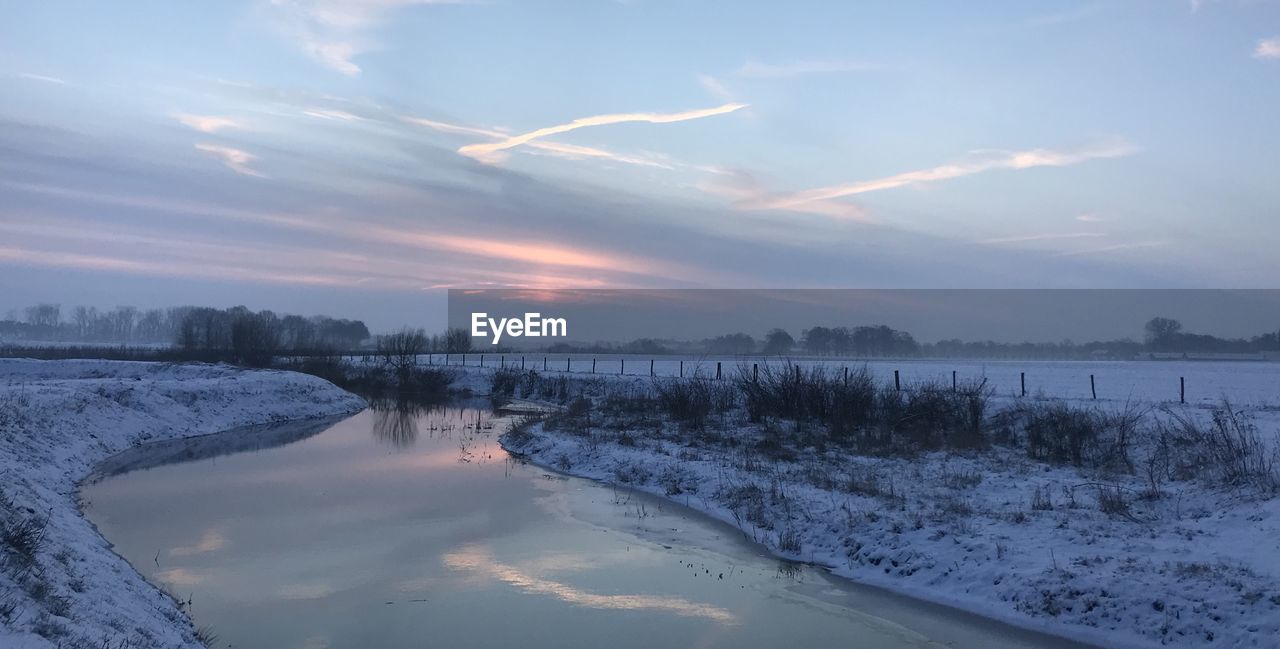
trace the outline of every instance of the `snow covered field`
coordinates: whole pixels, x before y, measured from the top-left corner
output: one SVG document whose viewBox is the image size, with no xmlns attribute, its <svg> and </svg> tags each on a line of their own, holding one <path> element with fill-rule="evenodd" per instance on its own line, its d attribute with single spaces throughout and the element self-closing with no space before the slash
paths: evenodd
<svg viewBox="0 0 1280 649">
<path fill-rule="evenodd" d="M 1280 497 L 1247 484 L 1226 485 L 1205 475 L 1173 479 L 1145 432 L 1132 441 L 1132 470 L 1105 470 L 1032 460 L 1019 444 L 993 444 L 982 450 L 933 451 L 912 457 L 860 455 L 838 446 L 768 446 L 769 432 L 737 412 L 712 418 L 704 431 L 683 430 L 669 420 L 608 410 L 608 395 L 640 394 L 651 386 L 650 378 L 599 375 L 575 388 L 595 395 L 593 410 L 515 430 L 503 438 L 504 446 L 548 467 L 664 496 L 733 524 L 780 556 L 822 564 L 843 576 L 1016 624 L 1109 647 L 1277 647 L 1280 636 Z M 1113 412 L 1142 407 L 1142 431 L 1179 417 L 1209 427 L 1216 399 L 1231 398 L 1273 462 L 1280 432 L 1276 365 L 1240 363 L 872 363 L 872 373 L 892 380 L 892 369 L 949 378 L 951 369 L 981 370 L 997 384 L 988 414 L 1020 406 L 1049 403 L 1034 393 L 1075 398 L 1071 405 Z M 1092 373 L 1128 387 L 1113 399 L 1088 400 L 1073 386 Z M 1212 393 L 1177 404 L 1177 377 L 1212 386 Z M 1020 372 L 1027 370 L 1029 398 L 1010 397 Z M 469 369 L 466 383 L 481 383 L 483 371 Z M 1155 466 L 1164 474 L 1154 488 L 1148 474 Z"/>
<path fill-rule="evenodd" d="M 1275 647 L 1280 631 L 1280 499 L 1246 486 L 1227 487 L 1200 479 L 1165 479 L 1151 496 L 1146 447 L 1135 443 L 1133 471 L 1106 471 L 1033 461 L 1021 447 L 996 445 L 980 451 L 936 451 L 912 457 L 859 455 L 836 446 L 763 449 L 765 430 L 731 411 L 696 435 L 652 414 L 607 416 L 591 411 L 587 430 L 533 425 L 503 439 L 507 447 L 549 467 L 666 496 L 734 525 L 781 556 L 822 564 L 847 577 L 1017 624 L 1113 647 Z M 112 646 L 196 647 L 198 642 L 178 602 L 150 586 L 111 549 L 77 510 L 77 485 L 101 460 L 141 442 L 180 438 L 271 422 L 347 414 L 364 406 L 361 400 L 311 376 L 217 366 L 85 361 L 0 360 L 0 513 L 9 521 L 49 521 L 30 564 L 6 549 L 0 574 L 0 647 Z M 1280 371 L 1268 363 L 1052 363 L 1046 362 L 878 361 L 867 367 L 882 382 L 899 369 L 905 386 L 928 377 L 949 385 L 953 369 L 961 382 L 984 375 L 995 390 L 991 412 L 1056 396 L 1111 411 L 1149 405 L 1148 421 L 1179 415 L 1208 423 L 1215 403 L 1227 395 L 1273 449 L 1280 434 Z M 575 357 L 570 375 L 549 371 L 546 378 L 571 377 L 577 390 L 643 392 L 652 389 L 647 362 L 628 358 L 624 377 L 619 359 L 597 360 L 597 377 L 588 376 L 590 358 Z M 481 370 L 474 355 L 454 386 L 485 394 L 496 356 Z M 1177 405 L 1178 377 L 1188 380 L 1188 406 Z M 655 374 L 677 374 L 678 360 L 655 363 Z M 1016 398 L 1021 372 L 1027 372 L 1029 398 Z M 1100 399 L 1089 399 L 1088 375 L 1096 377 Z M 701 375 L 714 374 L 715 360 L 701 359 Z M 692 374 L 699 360 L 688 359 L 685 373 Z M 728 376 L 739 363 L 723 359 Z"/>
<path fill-rule="evenodd" d="M 904 385 L 935 379 L 949 385 L 954 371 L 958 381 L 985 377 L 999 396 L 1013 396 L 1021 392 L 1021 376 L 1025 373 L 1028 394 L 1067 399 L 1092 399 L 1090 378 L 1092 374 L 1099 400 L 1179 401 L 1180 379 L 1185 378 L 1187 402 L 1197 404 L 1217 403 L 1225 396 L 1237 404 L 1280 406 L 1280 362 L 1252 361 L 1082 361 L 915 359 L 854 360 L 800 358 L 789 361 L 802 367 L 859 368 L 865 365 L 877 379 L 892 380 L 895 369 Z M 733 377 L 740 367 L 771 364 L 775 366 L 788 362 L 777 357 L 693 357 L 625 355 L 485 354 L 473 353 L 465 355 L 466 366 L 495 366 L 520 367 L 522 358 L 526 368 L 542 372 L 544 357 L 548 372 L 562 373 L 568 365 L 573 375 L 590 375 L 594 359 L 596 375 L 615 376 L 622 372 L 630 376 L 649 376 L 651 359 L 656 376 L 698 375 L 714 376 L 718 362 L 725 377 Z M 421 356 L 420 363 L 443 364 L 445 355 Z M 450 365 L 459 365 L 463 357 L 455 354 L 448 357 Z"/>
<path fill-rule="evenodd" d="M 364 408 L 363 400 L 315 377 L 295 373 L 243 370 L 221 365 L 177 365 L 126 362 L 0 360 L 0 511 L 7 536 L 22 537 L 17 528 L 24 521 L 43 530 L 24 538 L 39 539 L 27 557 L 6 542 L 0 553 L 0 645 L 6 648 L 85 647 L 200 647 L 192 628 L 176 601 L 145 582 L 78 512 L 77 484 L 89 474 L 97 462 L 139 443 L 214 433 L 240 427 L 348 414 Z"/>
</svg>

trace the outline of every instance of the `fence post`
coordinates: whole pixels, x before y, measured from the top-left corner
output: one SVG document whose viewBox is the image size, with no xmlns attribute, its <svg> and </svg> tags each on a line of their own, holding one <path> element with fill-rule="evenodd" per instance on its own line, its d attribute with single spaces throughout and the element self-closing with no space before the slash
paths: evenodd
<svg viewBox="0 0 1280 649">
<path fill-rule="evenodd" d="M 523 371 L 525 368 L 525 357 L 521 355 L 521 370 Z"/>
<path fill-rule="evenodd" d="M 428 356 L 428 364 L 429 366 L 433 365 L 433 355 L 429 353 Z"/>
<path fill-rule="evenodd" d="M 846 388 L 848 385 L 849 371 L 847 366 L 843 368 L 843 383 Z"/>
<path fill-rule="evenodd" d="M 445 355 L 445 359 L 444 363 L 446 366 L 449 365 L 449 355 L 447 352 Z"/>
<path fill-rule="evenodd" d="M 565 372 L 568 373 L 570 372 L 570 365 L 571 359 L 570 357 L 566 357 L 566 368 Z"/>
<path fill-rule="evenodd" d="M 505 355 L 501 355 L 500 358 L 500 367 L 504 369 L 505 369 Z"/>
<path fill-rule="evenodd" d="M 625 373 L 625 358 L 620 358 L 620 368 L 619 375 L 624 375 Z"/>
<path fill-rule="evenodd" d="M 485 356 L 481 353 L 479 361 L 479 366 L 482 367 L 484 366 L 484 360 Z"/>
<path fill-rule="evenodd" d="M 753 372 L 752 379 L 753 383 L 758 383 L 758 363 L 753 363 Z"/>
<path fill-rule="evenodd" d="M 650 376 L 654 376 L 654 359 L 651 359 L 650 368 Z"/>
<path fill-rule="evenodd" d="M 592 366 L 591 373 L 595 375 L 596 367 L 596 360 L 594 357 L 592 360 Z"/>
<path fill-rule="evenodd" d="M 957 375 L 957 371 L 953 369 L 952 374 L 953 392 L 958 392 Z"/>
<path fill-rule="evenodd" d="M 1092 373 L 1090 376 L 1090 384 L 1091 388 L 1092 398 L 1096 400 L 1097 399 L 1095 378 Z"/>
<path fill-rule="evenodd" d="M 801 370 L 799 365 L 795 365 L 795 379 L 798 383 L 801 379 Z"/>
<path fill-rule="evenodd" d="M 684 361 L 682 359 L 679 363 L 679 375 L 682 379 L 683 375 L 683 365 Z"/>
<path fill-rule="evenodd" d="M 1025 397 L 1026 395 L 1025 372 L 1020 372 L 1021 392 L 1021 396 Z"/>
<path fill-rule="evenodd" d="M 466 365 L 466 354 L 464 353 L 462 354 L 461 355 L 461 365 L 464 366 Z"/>
<path fill-rule="evenodd" d="M 1185 403 L 1185 377 L 1180 377 L 1180 403 Z"/>
<path fill-rule="evenodd" d="M 901 391 L 899 370 L 895 369 L 894 371 L 895 391 Z"/>
<path fill-rule="evenodd" d="M 548 360 L 546 356 L 544 356 L 544 372 L 548 371 L 547 370 L 547 366 Z"/>
<path fill-rule="evenodd" d="M 717 368 L 716 375 L 716 379 L 719 380 L 721 379 L 721 362 L 718 361 L 716 367 Z"/>
</svg>

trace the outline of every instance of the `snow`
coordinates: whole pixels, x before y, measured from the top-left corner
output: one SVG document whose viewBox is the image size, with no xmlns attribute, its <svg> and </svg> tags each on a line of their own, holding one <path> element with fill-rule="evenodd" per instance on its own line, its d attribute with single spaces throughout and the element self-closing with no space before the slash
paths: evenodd
<svg viewBox="0 0 1280 649">
<path fill-rule="evenodd" d="M 1280 639 L 1280 499 L 1238 489 L 1226 490 L 1195 482 L 1167 482 L 1159 499 L 1136 498 L 1147 487 L 1141 475 L 1103 473 L 1033 461 L 1020 449 L 996 447 L 980 452 L 937 452 L 913 458 L 869 457 L 838 449 L 800 449 L 791 457 L 752 452 L 760 430 L 744 421 L 731 421 L 722 431 L 734 444 L 679 434 L 670 422 L 631 431 L 597 419 L 588 434 L 533 425 L 526 435 L 505 435 L 503 446 L 546 467 L 667 497 L 734 525 L 781 557 L 824 565 L 837 575 L 1017 625 L 1108 647 L 1277 647 Z M 1042 386 L 1071 387 L 1091 373 L 1132 384 L 1125 395 L 1097 402 L 1106 409 L 1144 402 L 1203 420 L 1209 416 L 1208 397 L 1185 406 L 1141 385 L 1194 377 L 1242 405 L 1273 449 L 1280 434 L 1280 412 L 1271 406 L 1279 373 L 1275 365 L 1255 363 L 1036 363 L 981 366 L 991 375 L 1016 380 L 1020 371 L 1041 377 Z M 1115 485 L 1130 495 L 1128 516 L 1101 511 L 1098 484 Z M 642 390 L 651 379 L 600 374 L 587 384 L 590 391 L 608 380 Z M 958 362 L 893 364 L 947 377 Z M 1006 388 L 992 402 L 992 411 L 1009 407 L 1018 401 Z M 1049 509 L 1031 506 L 1037 490 L 1052 500 Z M 1062 396 L 1082 399 L 1078 389 Z M 1169 416 L 1157 408 L 1148 417 Z"/>
<path fill-rule="evenodd" d="M 602 426 L 590 437 L 534 426 L 526 438 L 506 437 L 503 444 L 544 466 L 665 496 L 728 522 L 781 556 L 828 566 L 835 574 L 1015 624 L 1111 647 L 1275 647 L 1280 636 L 1280 500 L 1188 482 L 1168 483 L 1160 500 L 1131 499 L 1129 518 L 1100 511 L 1095 483 L 1104 482 L 1137 492 L 1146 487 L 1139 475 L 1103 475 L 1031 461 L 1020 450 L 997 448 L 979 453 L 934 453 L 909 459 L 861 457 L 838 449 L 802 449 L 791 457 L 750 457 L 744 452 L 759 430 L 730 422 L 740 445 L 689 444 L 670 424 L 627 438 Z M 131 643 L 132 647 L 199 647 L 179 602 L 146 583 L 78 512 L 77 485 L 108 457 L 144 442 L 178 439 L 252 425 L 348 414 L 365 406 L 362 400 L 314 377 L 284 372 L 242 370 L 226 366 L 90 361 L 0 360 L 0 487 L 19 512 L 51 518 L 38 572 L 53 594 L 37 601 L 6 571 L 0 571 L 0 610 L 14 602 L 14 619 L 0 623 L 0 646 L 30 648 Z M 1033 399 L 1040 395 L 1089 402 L 1088 375 L 1096 375 L 1101 407 L 1120 408 L 1131 402 L 1177 408 L 1178 377 L 1187 377 L 1189 416 L 1206 418 L 1208 405 L 1226 396 L 1248 411 L 1272 444 L 1280 433 L 1280 373 L 1274 364 L 1210 362 L 982 362 L 949 361 L 874 361 L 867 367 L 882 380 L 899 370 L 904 380 L 987 377 L 997 390 L 994 409 L 1015 404 L 1023 371 Z M 627 358 L 625 377 L 616 358 L 598 361 L 596 377 L 585 375 L 591 359 L 577 356 L 572 376 L 594 385 L 650 386 L 647 359 Z M 486 368 L 462 368 L 454 387 L 484 394 L 495 356 Z M 714 374 L 715 359 L 687 359 L 686 373 Z M 655 362 L 657 374 L 677 374 L 678 358 Z M 1031 507 L 1037 491 L 1053 500 L 1049 509 Z M 742 359 L 722 359 L 725 374 L 735 371 Z"/>
<path fill-rule="evenodd" d="M 0 359 L 0 487 L 18 515 L 49 517 L 45 541 L 34 568 L 20 585 L 11 570 L 0 570 L 0 605 L 13 604 L 9 621 L 0 620 L 0 646 L 38 649 L 67 646 L 200 647 L 178 602 L 147 583 L 81 515 L 77 500 L 78 485 L 103 459 L 142 443 L 208 434 L 241 427 L 349 414 L 366 407 L 363 400 L 315 377 L 287 372 L 239 369 L 223 365 L 152 363 L 84 360 L 46 361 Z M 32 597 L 33 583 L 44 583 L 49 592 Z"/>
<path fill-rule="evenodd" d="M 617 377 L 622 370 L 626 376 L 649 377 L 651 359 L 655 376 L 714 376 L 719 362 L 723 377 L 733 377 L 740 368 L 790 363 L 804 367 L 819 365 L 837 371 L 845 366 L 855 370 L 864 366 L 879 380 L 892 380 L 896 369 L 903 385 L 932 380 L 950 385 L 953 370 L 958 381 L 985 378 L 1001 397 L 1019 395 L 1024 374 L 1028 394 L 1075 400 L 1092 398 L 1090 378 L 1092 374 L 1099 400 L 1161 402 L 1177 402 L 1180 397 L 1180 379 L 1185 379 L 1186 399 L 1191 404 L 1214 404 L 1227 395 L 1233 403 L 1280 406 L 1280 363 L 1260 361 L 1058 361 L 1029 360 L 899 359 L 779 358 L 775 357 L 658 356 L 590 354 L 470 354 L 465 355 L 466 367 L 474 367 L 483 361 L 488 368 L 504 363 L 508 367 L 519 367 L 523 358 L 526 368 L 542 372 L 544 357 L 550 374 L 562 374 L 569 359 L 572 376 L 590 376 L 594 359 L 597 377 Z M 441 354 L 421 357 L 420 363 L 440 365 L 446 358 Z M 449 356 L 449 366 L 458 366 L 463 358 L 456 354 Z"/>
</svg>

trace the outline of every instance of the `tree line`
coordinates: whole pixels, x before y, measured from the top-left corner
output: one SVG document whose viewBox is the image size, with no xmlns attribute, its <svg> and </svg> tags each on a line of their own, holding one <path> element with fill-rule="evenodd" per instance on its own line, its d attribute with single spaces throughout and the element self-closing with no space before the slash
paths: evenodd
<svg viewBox="0 0 1280 649">
<path fill-rule="evenodd" d="M 243 306 L 220 309 L 208 307 L 186 306 L 146 310 L 124 305 L 107 310 L 78 306 L 65 313 L 58 304 L 40 304 L 24 309 L 24 320 L 12 313 L 0 323 L 0 336 L 13 340 L 139 344 L 171 344 L 182 350 L 220 359 L 224 356 L 246 362 L 258 362 L 275 354 L 319 350 L 350 350 L 358 348 L 370 338 L 370 333 L 363 321 L 317 316 L 307 317 L 264 310 L 255 312 Z"/>
<path fill-rule="evenodd" d="M 1245 338 L 1228 338 L 1184 332 L 1182 322 L 1166 317 L 1156 317 L 1145 323 L 1143 340 L 1125 339 L 1079 343 L 1068 340 L 1053 342 L 1027 342 L 965 341 L 955 338 L 921 344 L 908 332 L 881 325 L 846 327 L 817 326 L 801 331 L 798 338 L 782 328 L 772 329 L 759 339 L 742 332 L 721 335 L 698 341 L 661 340 L 644 338 L 620 344 L 598 343 L 589 345 L 558 343 L 544 349 L 552 353 L 603 353 L 663 355 L 667 354 L 852 356 L 858 357 L 989 358 L 1043 358 L 1047 359 L 1132 358 L 1141 354 L 1220 353 L 1253 354 L 1264 352 L 1280 352 L 1280 330 Z"/>
</svg>

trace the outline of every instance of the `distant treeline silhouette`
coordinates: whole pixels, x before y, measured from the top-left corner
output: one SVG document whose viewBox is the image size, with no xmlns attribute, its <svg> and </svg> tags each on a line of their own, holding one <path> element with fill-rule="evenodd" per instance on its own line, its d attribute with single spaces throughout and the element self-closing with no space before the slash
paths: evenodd
<svg viewBox="0 0 1280 649">
<path fill-rule="evenodd" d="M 66 353 L 39 353 L 40 357 L 64 357 L 73 352 L 94 356 L 91 345 L 73 346 L 73 342 L 119 344 L 115 357 L 144 359 L 149 355 L 132 347 L 151 345 L 172 347 L 150 355 L 158 360 L 200 360 L 265 365 L 277 355 L 307 356 L 369 352 L 384 358 L 408 358 L 419 354 L 512 353 L 510 346 L 474 345 L 468 330 L 454 328 L 437 335 L 410 328 L 374 337 L 362 321 L 318 316 L 306 317 L 263 310 L 255 312 L 241 305 L 227 309 L 189 306 L 144 310 L 123 306 L 108 310 L 79 306 L 65 313 L 58 304 L 41 304 L 23 309 L 23 319 L 13 310 L 0 323 L 0 339 L 11 354 L 26 341 L 60 341 Z M 1159 316 L 1146 322 L 1144 340 L 1125 339 L 1076 343 L 1071 341 L 1015 343 L 950 339 L 921 344 L 908 332 L 885 326 L 815 326 L 801 331 L 798 338 L 780 327 L 770 330 L 760 340 L 740 331 L 695 341 L 642 338 L 623 343 L 603 342 L 591 344 L 555 343 L 540 350 L 552 353 L 630 354 L 656 356 L 680 354 L 940 358 L 1042 358 L 1046 359 L 1131 358 L 1143 355 L 1176 356 L 1183 354 L 1258 354 L 1280 352 L 1280 330 L 1245 338 L 1228 338 L 1185 332 L 1179 320 Z"/>
<path fill-rule="evenodd" d="M 26 319 L 18 320 L 15 314 L 0 322 L 0 336 L 10 343 L 30 341 L 71 343 L 65 348 L 77 351 L 84 350 L 73 343 L 118 343 L 123 347 L 152 344 L 173 347 L 153 356 L 166 360 L 229 361 L 252 365 L 267 365 L 275 355 L 359 349 L 371 336 L 364 322 L 323 316 L 306 317 L 288 314 L 279 315 L 269 310 L 253 311 L 243 306 L 221 309 L 207 307 L 185 306 L 142 311 L 133 307 L 124 306 L 104 311 L 91 307 L 75 307 L 64 320 L 60 305 L 41 304 L 25 309 Z M 126 354 L 122 350 L 121 357 L 147 357 L 140 351 Z"/>
<path fill-rule="evenodd" d="M 1146 322 L 1144 340 L 1123 339 L 1078 343 L 1068 340 L 1057 342 L 1027 342 L 965 341 L 955 338 L 920 344 L 910 333 L 885 326 L 828 327 L 818 326 L 801 331 L 799 340 L 783 329 L 772 329 L 761 340 L 744 333 L 732 333 L 696 341 L 663 340 L 644 338 L 625 343 L 598 343 L 586 345 L 559 343 L 544 348 L 546 352 L 657 355 L 678 354 L 743 355 L 790 355 L 911 358 L 1043 358 L 1050 359 L 1131 358 L 1144 354 L 1255 354 L 1280 351 L 1280 330 L 1247 338 L 1227 338 L 1183 332 L 1181 322 L 1170 318 L 1158 317 Z"/>
</svg>

